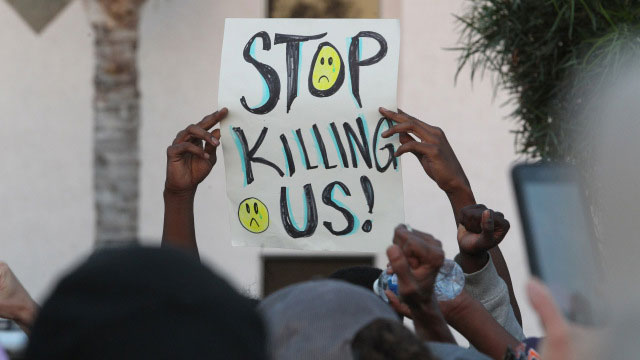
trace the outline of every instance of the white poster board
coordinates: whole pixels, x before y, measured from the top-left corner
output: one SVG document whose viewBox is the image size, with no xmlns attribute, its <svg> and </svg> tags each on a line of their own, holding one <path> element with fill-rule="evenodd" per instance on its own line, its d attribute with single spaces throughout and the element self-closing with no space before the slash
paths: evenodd
<svg viewBox="0 0 640 360">
<path fill-rule="evenodd" d="M 380 134 L 392 124 L 377 111 L 380 106 L 395 110 L 400 39 L 398 20 L 312 19 L 226 19 L 219 85 L 219 106 L 229 108 L 229 114 L 221 123 L 221 139 L 226 175 L 226 183 L 233 245 L 318 250 L 353 251 L 380 251 L 390 244 L 394 227 L 404 220 L 402 180 L 400 162 L 393 154 L 399 145 L 397 136 L 385 140 Z"/>
</svg>

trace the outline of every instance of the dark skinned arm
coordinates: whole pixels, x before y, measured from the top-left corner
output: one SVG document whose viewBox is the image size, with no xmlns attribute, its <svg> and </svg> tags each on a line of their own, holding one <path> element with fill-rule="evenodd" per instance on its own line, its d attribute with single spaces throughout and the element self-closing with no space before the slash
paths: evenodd
<svg viewBox="0 0 640 360">
<path fill-rule="evenodd" d="M 180 248 L 192 253 L 197 257 L 199 256 L 195 232 L 194 215 L 194 203 L 195 193 L 190 194 L 186 193 L 182 194 L 178 193 L 173 193 L 166 190 L 163 193 L 165 206 L 163 231 L 162 240 L 162 246 L 167 248 L 167 246 Z"/>
<path fill-rule="evenodd" d="M 430 235 L 415 230 L 411 230 L 403 225 L 399 225 L 394 232 L 393 245 L 386 250 L 391 269 L 398 276 L 398 291 L 411 315 L 418 335 L 425 341 L 456 343 L 441 312 L 433 291 L 435 280 L 439 270 L 444 261 L 444 253 L 441 243 Z M 386 294 L 389 298 L 391 306 L 402 312 L 403 310 L 396 307 L 399 302 L 393 293 L 387 290 Z"/>
<path fill-rule="evenodd" d="M 196 124 L 192 124 L 178 133 L 172 144 L 167 149 L 167 171 L 165 184 L 164 197 L 165 208 L 162 241 L 162 247 L 171 246 L 185 250 L 198 256 L 198 250 L 195 232 L 194 215 L 194 201 L 197 187 L 210 173 L 217 160 L 216 150 L 220 143 L 220 129 L 210 130 L 227 115 L 227 109 L 224 108 L 205 117 Z"/>
<path fill-rule="evenodd" d="M 500 360 L 504 358 L 508 347 L 515 349 L 520 343 L 520 341 L 507 332 L 491 315 L 484 307 L 481 303 L 472 298 L 465 290 L 459 296 L 450 301 L 440 303 L 440 307 L 448 323 L 459 332 L 477 349 L 481 352 L 495 359 Z"/>
<path fill-rule="evenodd" d="M 479 271 L 486 265 L 490 255 L 497 272 L 507 286 L 510 303 L 517 321 L 522 326 L 520 311 L 518 307 L 508 269 L 498 245 L 505 237 L 511 226 L 502 213 L 487 209 L 482 203 L 465 207 L 460 210 L 458 230 L 458 243 L 460 252 L 456 259 L 465 273 L 470 274 Z"/>
<path fill-rule="evenodd" d="M 517 319 L 520 325 L 522 325 L 522 319 L 520 310 L 515 295 L 508 267 L 505 259 L 499 247 L 497 245 L 488 250 L 488 251 L 498 274 L 505 282 L 509 291 L 510 303 Z M 452 189 L 448 189 L 446 192 L 452 208 L 457 226 L 460 224 L 461 211 L 464 207 L 476 205 L 475 199 L 468 182 L 466 184 L 462 183 Z M 458 258 L 461 266 L 466 273 L 472 273 L 478 271 L 483 268 L 489 258 L 488 253 L 480 254 L 477 256 L 465 256 L 462 252 Z"/>
<path fill-rule="evenodd" d="M 398 134 L 402 145 L 398 148 L 395 155 L 400 156 L 406 153 L 414 154 L 427 174 L 446 194 L 450 202 L 454 215 L 457 227 L 460 222 L 461 211 L 465 206 L 476 205 L 476 201 L 465 173 L 459 162 L 442 129 L 428 124 L 400 110 L 397 113 L 380 107 L 380 113 L 397 123 L 381 135 L 385 138 Z M 506 262 L 498 246 L 489 250 L 494 265 L 499 275 L 506 282 L 509 292 L 511 305 L 518 321 L 522 322 L 519 308 L 513 291 L 513 287 Z M 463 256 L 461 267 L 468 270 L 481 269 L 490 257 L 486 253 L 475 256 Z"/>
</svg>

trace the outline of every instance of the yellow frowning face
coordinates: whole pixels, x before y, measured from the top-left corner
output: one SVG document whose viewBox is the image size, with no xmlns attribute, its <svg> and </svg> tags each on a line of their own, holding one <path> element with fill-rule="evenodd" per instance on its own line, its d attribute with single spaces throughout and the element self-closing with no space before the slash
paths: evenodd
<svg viewBox="0 0 640 360">
<path fill-rule="evenodd" d="M 319 46 L 314 56 L 312 64 L 312 70 L 309 77 L 309 90 L 314 96 L 323 97 L 329 96 L 335 93 L 340 87 L 344 80 L 344 70 L 342 58 L 334 46 L 327 42 L 323 42 Z"/>
<path fill-rule="evenodd" d="M 267 208 L 263 202 L 256 198 L 248 198 L 240 203 L 238 211 L 238 217 L 240 222 L 245 229 L 253 233 L 260 233 L 266 230 L 269 225 L 269 214 Z"/>
</svg>

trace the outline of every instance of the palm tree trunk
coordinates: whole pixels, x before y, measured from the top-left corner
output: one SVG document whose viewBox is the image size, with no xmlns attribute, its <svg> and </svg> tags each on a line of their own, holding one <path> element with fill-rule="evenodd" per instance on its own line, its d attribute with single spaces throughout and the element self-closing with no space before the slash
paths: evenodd
<svg viewBox="0 0 640 360">
<path fill-rule="evenodd" d="M 138 227 L 139 171 L 139 147 L 138 138 L 140 118 L 139 92 L 137 85 L 136 53 L 138 35 L 137 31 L 140 9 L 145 0 L 85 0 L 86 8 L 95 33 L 95 74 L 94 81 L 95 91 L 93 104 L 94 112 L 94 189 L 96 216 L 96 245 L 101 246 L 116 242 L 136 240 Z"/>
</svg>

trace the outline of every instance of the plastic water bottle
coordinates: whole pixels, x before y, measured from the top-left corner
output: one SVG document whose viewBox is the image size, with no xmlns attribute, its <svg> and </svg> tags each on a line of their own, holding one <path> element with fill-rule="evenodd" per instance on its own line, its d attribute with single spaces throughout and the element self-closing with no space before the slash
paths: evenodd
<svg viewBox="0 0 640 360">
<path fill-rule="evenodd" d="M 438 301 L 445 301 L 452 300 L 458 296 L 462 292 L 465 283 L 465 279 L 463 271 L 459 265 L 454 260 L 445 259 L 445 260 L 437 275 L 434 287 L 434 292 L 436 295 Z"/>
<path fill-rule="evenodd" d="M 397 274 L 387 274 L 386 270 L 383 270 L 381 274 L 378 279 L 376 279 L 373 285 L 373 291 L 386 302 L 389 303 L 389 299 L 385 293 L 385 290 L 390 290 L 396 295 L 398 295 L 398 291 Z"/>
<path fill-rule="evenodd" d="M 458 264 L 454 260 L 445 259 L 445 260 L 437 275 L 433 290 L 438 301 L 446 301 L 454 299 L 461 293 L 465 283 L 464 273 Z M 398 296 L 398 280 L 396 274 L 388 274 L 384 270 L 377 280 L 373 283 L 373 291 L 388 304 L 389 300 L 384 291 L 389 290 Z"/>
</svg>

